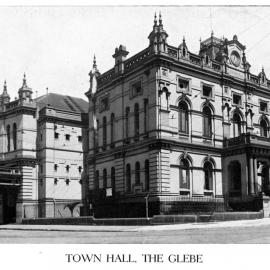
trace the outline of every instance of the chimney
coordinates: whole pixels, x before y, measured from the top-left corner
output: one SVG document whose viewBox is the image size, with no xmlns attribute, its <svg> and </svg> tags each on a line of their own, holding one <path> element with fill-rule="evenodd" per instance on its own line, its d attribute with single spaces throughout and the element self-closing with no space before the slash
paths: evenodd
<svg viewBox="0 0 270 270">
<path fill-rule="evenodd" d="M 126 56 L 127 56 L 129 52 L 127 51 L 125 46 L 124 45 L 120 45 L 119 48 L 116 48 L 113 57 L 115 60 L 115 73 L 121 72 L 122 74 L 124 71 L 124 61 L 126 60 Z"/>
</svg>

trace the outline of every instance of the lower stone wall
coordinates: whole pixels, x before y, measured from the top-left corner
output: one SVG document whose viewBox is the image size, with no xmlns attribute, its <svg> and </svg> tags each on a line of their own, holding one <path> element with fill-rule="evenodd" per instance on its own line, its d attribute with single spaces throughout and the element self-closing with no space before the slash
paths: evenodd
<svg viewBox="0 0 270 270">
<path fill-rule="evenodd" d="M 201 222 L 220 221 L 243 220 L 259 219 L 263 218 L 263 212 L 262 211 L 258 212 L 234 212 L 230 213 L 226 212 L 220 213 L 215 213 L 211 215 L 173 215 L 158 215 L 151 218 L 115 218 L 101 219 L 97 219 L 91 216 L 84 217 L 62 218 L 49 218 L 27 219 L 23 219 L 21 224 L 52 225 L 150 225 L 173 224 L 192 223 Z"/>
<path fill-rule="evenodd" d="M 226 209 L 223 198 L 188 198 L 176 196 L 158 196 L 154 197 L 148 197 L 148 217 L 151 217 L 155 215 L 188 214 L 210 213 L 217 212 L 222 212 L 226 211 Z M 97 218 L 121 218 L 142 217 L 146 217 L 146 197 L 133 197 L 135 198 L 109 199 L 97 201 L 92 204 L 93 210 L 90 214 L 95 216 Z"/>
</svg>

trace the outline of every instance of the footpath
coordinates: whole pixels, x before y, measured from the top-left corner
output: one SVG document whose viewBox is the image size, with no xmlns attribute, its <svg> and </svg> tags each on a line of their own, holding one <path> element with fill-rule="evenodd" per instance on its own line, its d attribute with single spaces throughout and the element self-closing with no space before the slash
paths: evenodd
<svg viewBox="0 0 270 270">
<path fill-rule="evenodd" d="M 0 225 L 0 230 L 18 230 L 43 231 L 59 231 L 82 232 L 128 232 L 151 231 L 166 231 L 168 230 L 172 231 L 177 230 L 185 230 L 217 228 L 245 227 L 260 226 L 270 226 L 270 218 L 263 218 L 265 219 L 245 220 L 229 221 L 215 222 L 193 223 L 178 224 L 162 225 L 134 226 L 130 226 L 100 225 L 43 225 L 21 224 L 14 224 Z"/>
</svg>

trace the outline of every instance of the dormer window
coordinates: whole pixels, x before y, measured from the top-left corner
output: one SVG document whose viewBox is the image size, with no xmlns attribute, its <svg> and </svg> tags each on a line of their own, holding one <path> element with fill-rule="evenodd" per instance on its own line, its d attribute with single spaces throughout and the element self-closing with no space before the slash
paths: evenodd
<svg viewBox="0 0 270 270">
<path fill-rule="evenodd" d="M 260 105 L 259 109 L 260 107 L 260 112 L 265 113 L 269 112 L 268 111 L 268 103 L 264 101 L 260 101 Z"/>
<path fill-rule="evenodd" d="M 233 104 L 236 105 L 241 106 L 242 104 L 242 96 L 238 94 L 233 94 Z"/>
<path fill-rule="evenodd" d="M 202 86 L 202 96 L 206 98 L 212 98 L 213 96 L 213 86 L 208 85 L 204 84 Z"/>
</svg>

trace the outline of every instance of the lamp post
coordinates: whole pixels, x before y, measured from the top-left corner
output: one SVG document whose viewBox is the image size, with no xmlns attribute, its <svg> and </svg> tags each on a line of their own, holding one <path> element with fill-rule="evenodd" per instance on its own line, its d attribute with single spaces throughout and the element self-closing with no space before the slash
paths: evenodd
<svg viewBox="0 0 270 270">
<path fill-rule="evenodd" d="M 146 217 L 148 220 L 149 216 L 149 204 L 148 206 L 149 192 L 145 198 L 146 202 L 145 200 L 146 204 L 145 207 L 146 205 Z"/>
</svg>

